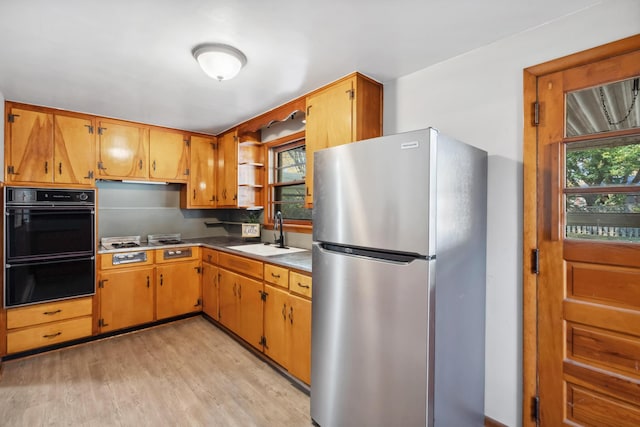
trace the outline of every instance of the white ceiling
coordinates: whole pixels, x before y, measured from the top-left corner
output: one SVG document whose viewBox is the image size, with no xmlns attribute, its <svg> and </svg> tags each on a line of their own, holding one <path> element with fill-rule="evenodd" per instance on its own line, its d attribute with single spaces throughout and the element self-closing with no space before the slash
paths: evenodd
<svg viewBox="0 0 640 427">
<path fill-rule="evenodd" d="M 5 99 L 200 132 L 217 133 L 356 70 L 384 83 L 433 64 L 602 2 L 597 0 L 325 0 L 318 1 L 244 0 L 0 0 L 0 91 Z M 201 71 L 191 54 L 193 47 L 206 41 L 231 44 L 246 54 L 249 62 L 236 79 L 224 82 L 213 81 Z"/>
</svg>

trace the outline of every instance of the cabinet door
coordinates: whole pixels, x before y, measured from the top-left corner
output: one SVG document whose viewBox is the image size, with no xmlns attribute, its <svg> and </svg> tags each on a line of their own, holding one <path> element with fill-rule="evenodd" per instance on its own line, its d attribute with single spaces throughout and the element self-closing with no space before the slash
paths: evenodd
<svg viewBox="0 0 640 427">
<path fill-rule="evenodd" d="M 305 200 L 306 204 L 311 204 L 313 200 L 313 153 L 318 150 L 347 143 L 352 142 L 354 83 L 352 78 L 332 86 L 307 98 L 307 111 L 305 132 L 306 156 L 306 175 L 305 179 L 307 188 Z"/>
<path fill-rule="evenodd" d="M 216 181 L 215 176 L 216 172 L 215 167 L 216 141 L 214 137 L 209 138 L 196 136 L 192 136 L 190 143 L 190 172 L 188 182 L 182 203 L 182 207 L 208 208 L 216 206 Z"/>
<path fill-rule="evenodd" d="M 287 330 L 288 332 L 288 293 L 270 285 L 265 285 L 265 291 L 267 295 L 264 305 L 264 336 L 266 340 L 266 345 L 263 350 L 265 354 L 282 366 L 287 367 L 288 363 Z"/>
<path fill-rule="evenodd" d="M 148 129 L 137 125 L 128 123 L 101 119 L 98 123 L 98 173 L 100 177 L 111 178 L 148 178 Z"/>
<path fill-rule="evenodd" d="M 239 327 L 239 321 L 238 286 L 240 276 L 225 269 L 219 268 L 219 321 L 225 326 L 233 332 L 238 333 Z"/>
<path fill-rule="evenodd" d="M 192 312 L 201 310 L 202 297 L 200 269 L 200 261 L 194 261 L 192 262 L 181 262 L 165 264 L 156 267 L 156 281 L 157 285 L 156 308 L 156 316 L 158 320 Z"/>
<path fill-rule="evenodd" d="M 99 289 L 100 297 L 100 316 L 102 320 L 101 333 L 125 328 L 154 321 L 154 290 L 153 281 L 154 271 L 153 267 L 145 267 L 101 272 L 99 277 L 101 285 Z"/>
<path fill-rule="evenodd" d="M 217 193 L 216 198 L 218 207 L 237 207 L 237 190 L 238 158 L 238 143 L 236 131 L 232 131 L 224 134 L 218 139 L 217 188 Z"/>
<path fill-rule="evenodd" d="M 287 337 L 288 349 L 288 364 L 287 368 L 291 374 L 306 383 L 310 385 L 311 363 L 311 301 L 295 296 L 289 295 L 289 301 L 287 317 L 289 328 Z"/>
<path fill-rule="evenodd" d="M 218 285 L 219 275 L 217 266 L 207 263 L 203 263 L 202 287 L 203 295 L 203 310 L 207 315 L 216 320 L 219 320 L 218 313 Z"/>
<path fill-rule="evenodd" d="M 7 124 L 9 132 L 9 139 L 5 151 L 7 169 L 5 170 L 7 182 L 38 182 L 49 183 L 53 182 L 53 114 L 44 113 L 12 107 L 9 112 L 9 119 Z"/>
<path fill-rule="evenodd" d="M 67 184 L 93 185 L 95 181 L 94 173 L 95 161 L 95 140 L 92 120 L 84 118 L 60 115 L 56 114 L 54 118 L 54 178 L 55 183 Z"/>
<path fill-rule="evenodd" d="M 261 297 L 261 293 L 263 289 L 263 283 L 240 275 L 240 280 L 238 288 L 238 298 L 240 309 L 239 323 L 240 325 L 238 335 L 255 348 L 262 350 L 261 339 L 263 332 L 263 302 Z"/>
<path fill-rule="evenodd" d="M 188 164 L 188 145 L 184 135 L 182 133 L 151 128 L 149 135 L 149 151 L 150 169 L 149 174 L 150 178 L 172 182 L 182 183 L 187 182 L 189 165 Z"/>
</svg>

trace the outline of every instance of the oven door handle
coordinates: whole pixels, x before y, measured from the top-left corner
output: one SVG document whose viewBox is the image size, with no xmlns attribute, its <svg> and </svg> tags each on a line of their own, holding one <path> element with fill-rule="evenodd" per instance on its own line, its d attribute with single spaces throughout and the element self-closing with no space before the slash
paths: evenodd
<svg viewBox="0 0 640 427">
<path fill-rule="evenodd" d="M 11 205 L 6 207 L 6 213 L 17 211 L 22 211 L 26 210 L 31 211 L 40 211 L 50 213 L 85 213 L 89 212 L 93 214 L 95 211 L 95 207 L 91 205 L 81 206 L 66 206 L 58 204 L 52 203 L 51 204 L 29 205 Z"/>
<path fill-rule="evenodd" d="M 96 256 L 82 256 L 80 257 L 58 258 L 54 258 L 48 257 L 45 259 L 34 259 L 23 261 L 19 261 L 11 263 L 9 261 L 5 264 L 5 268 L 12 268 L 13 266 L 18 267 L 26 265 L 39 265 L 56 264 L 68 262 L 87 261 L 94 261 Z"/>
</svg>

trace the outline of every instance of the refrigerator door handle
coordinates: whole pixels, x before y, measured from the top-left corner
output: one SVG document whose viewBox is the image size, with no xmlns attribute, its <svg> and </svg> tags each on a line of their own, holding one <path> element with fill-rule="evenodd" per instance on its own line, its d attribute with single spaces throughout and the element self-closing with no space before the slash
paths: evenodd
<svg viewBox="0 0 640 427">
<path fill-rule="evenodd" d="M 337 253 L 347 255 L 378 259 L 379 260 L 389 262 L 406 264 L 416 260 L 431 260 L 435 259 L 435 255 L 429 255 L 425 256 L 413 253 L 407 253 L 389 252 L 372 249 L 365 249 L 327 243 L 319 243 L 320 249 L 327 252 Z"/>
</svg>

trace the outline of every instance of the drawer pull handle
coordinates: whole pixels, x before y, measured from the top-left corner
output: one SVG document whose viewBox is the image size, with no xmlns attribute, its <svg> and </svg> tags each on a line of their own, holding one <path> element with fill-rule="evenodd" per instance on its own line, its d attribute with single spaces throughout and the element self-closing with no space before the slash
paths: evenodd
<svg viewBox="0 0 640 427">
<path fill-rule="evenodd" d="M 311 286 L 307 285 L 303 285 L 303 284 L 299 282 L 296 284 L 300 287 L 308 289 Z"/>
<path fill-rule="evenodd" d="M 271 272 L 272 277 L 276 278 L 280 278 L 281 276 L 278 274 L 276 274 L 272 272 L 272 274 Z"/>
<path fill-rule="evenodd" d="M 54 334 L 44 335 L 43 334 L 43 338 L 54 338 L 62 334 L 62 332 L 58 332 Z"/>
<path fill-rule="evenodd" d="M 54 315 L 59 313 L 63 310 L 59 309 L 58 310 L 52 311 L 46 311 L 42 313 L 45 315 Z"/>
</svg>

